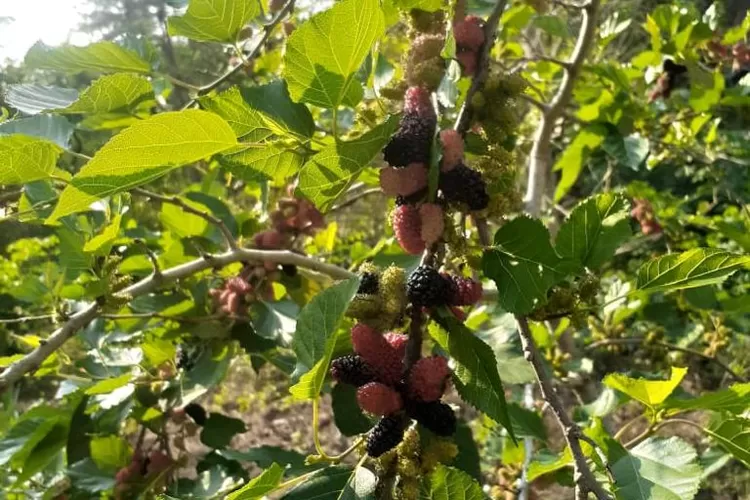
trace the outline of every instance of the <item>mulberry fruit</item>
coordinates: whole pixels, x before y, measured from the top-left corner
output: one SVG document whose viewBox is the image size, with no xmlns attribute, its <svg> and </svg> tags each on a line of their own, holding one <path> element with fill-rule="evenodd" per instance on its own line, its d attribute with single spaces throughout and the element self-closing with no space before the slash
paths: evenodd
<svg viewBox="0 0 750 500">
<path fill-rule="evenodd" d="M 407 82 L 411 85 L 419 85 L 434 91 L 438 89 L 445 73 L 445 61 L 441 58 L 437 57 L 424 61 L 414 63 L 408 65 L 406 73 Z"/>
<path fill-rule="evenodd" d="M 402 439 L 404 434 L 404 419 L 399 416 L 388 416 L 381 419 L 375 427 L 371 430 L 366 443 L 366 450 L 369 456 L 376 458 L 396 447 Z"/>
<path fill-rule="evenodd" d="M 429 164 L 431 147 L 436 121 L 435 116 L 423 116 L 417 113 L 409 113 L 403 115 L 401 119 L 399 129 L 383 150 L 383 159 L 392 167 L 404 167 L 414 163 Z"/>
<path fill-rule="evenodd" d="M 402 399 L 400 394 L 391 388 L 383 384 L 375 382 L 371 382 L 359 388 L 357 392 L 357 400 L 359 405 L 362 410 L 375 415 L 384 416 L 393 414 L 402 408 L 403 404 Z"/>
<path fill-rule="evenodd" d="M 443 211 L 442 207 L 436 204 L 426 203 L 420 206 L 419 211 L 421 225 L 420 236 L 426 247 L 430 247 L 442 237 L 445 226 L 444 227 Z"/>
<path fill-rule="evenodd" d="M 433 307 L 447 304 L 450 297 L 450 283 L 436 270 L 428 266 L 422 265 L 412 272 L 407 282 L 407 295 L 409 300 L 414 306 L 421 307 Z"/>
<path fill-rule="evenodd" d="M 450 375 L 450 370 L 446 358 L 439 356 L 433 356 L 421 359 L 413 366 L 409 375 L 409 387 L 410 395 L 417 400 L 429 402 L 439 400 L 442 396 L 445 390 L 447 380 Z"/>
<path fill-rule="evenodd" d="M 412 42 L 409 54 L 409 59 L 408 63 L 411 64 L 422 61 L 426 61 L 430 59 L 440 57 L 445 41 L 444 37 L 442 35 L 432 34 L 424 34 L 419 36 Z"/>
<path fill-rule="evenodd" d="M 426 165 L 421 163 L 413 163 L 404 168 L 385 167 L 380 170 L 380 185 L 383 193 L 389 196 L 409 196 L 419 191 L 427 186 L 428 171 Z"/>
<path fill-rule="evenodd" d="M 204 408 L 200 405 L 196 403 L 191 403 L 186 405 L 184 409 L 185 413 L 192 418 L 192 419 L 197 425 L 202 426 L 204 425 L 207 419 L 207 414 Z"/>
<path fill-rule="evenodd" d="M 470 51 L 461 51 L 456 54 L 456 57 L 460 65 L 464 76 L 472 76 L 476 73 L 477 65 L 477 60 L 478 56 L 477 53 Z"/>
<path fill-rule="evenodd" d="M 400 205 L 394 211 L 392 217 L 392 224 L 395 236 L 403 250 L 410 254 L 416 255 L 425 250 L 425 245 L 421 235 L 421 219 L 419 211 L 413 205 Z"/>
<path fill-rule="evenodd" d="M 477 51 L 485 41 L 485 37 L 481 19 L 475 16 L 467 16 L 461 21 L 454 24 L 453 33 L 458 47 L 467 49 L 473 51 Z"/>
<path fill-rule="evenodd" d="M 452 295 L 449 301 L 449 305 L 462 306 L 474 305 L 481 299 L 483 291 L 481 283 L 472 279 L 454 275 L 446 276 L 445 277 L 452 282 Z"/>
<path fill-rule="evenodd" d="M 411 408 L 410 415 L 424 427 L 439 436 L 447 437 L 453 435 L 456 429 L 456 417 L 454 412 L 451 407 L 446 404 L 439 401 L 417 403 Z"/>
<path fill-rule="evenodd" d="M 375 374 L 373 369 L 358 355 L 348 355 L 333 360 L 330 371 L 333 379 L 340 383 L 343 383 L 359 387 L 371 382 L 375 379 Z"/>
<path fill-rule="evenodd" d="M 421 117 L 436 121 L 435 112 L 430 100 L 430 94 L 428 90 L 422 87 L 416 86 L 412 86 L 407 89 L 404 96 L 404 107 L 403 109 L 405 114 L 415 114 Z"/>
<path fill-rule="evenodd" d="M 355 352 L 361 356 L 365 362 L 374 369 L 380 381 L 389 384 L 395 384 L 401 379 L 402 371 L 402 363 L 403 355 L 399 355 L 398 350 L 393 348 L 388 342 L 385 337 L 378 333 L 373 329 L 366 325 L 360 323 L 355 325 L 351 332 L 352 342 Z"/>
<path fill-rule="evenodd" d="M 397 355 L 401 358 L 403 358 L 408 340 L 409 337 L 406 335 L 393 332 L 388 332 L 383 335 L 388 344 L 395 350 Z"/>
<path fill-rule="evenodd" d="M 256 234 L 254 237 L 254 242 L 256 247 L 260 249 L 278 249 L 282 247 L 283 242 L 281 233 L 275 230 L 267 230 Z"/>
<path fill-rule="evenodd" d="M 379 289 L 379 279 L 376 273 L 366 272 L 361 275 L 360 281 L 360 285 L 357 292 L 359 294 L 364 294 L 368 295 L 377 294 Z"/>
<path fill-rule="evenodd" d="M 487 192 L 487 187 L 480 173 L 462 164 L 452 170 L 441 175 L 439 186 L 448 202 L 454 202 L 466 204 L 471 211 L 484 210 L 489 204 L 489 196 Z"/>
<path fill-rule="evenodd" d="M 462 162 L 464 154 L 464 143 L 460 134 L 456 130 L 450 129 L 440 131 L 440 138 L 442 146 L 442 157 L 441 170 L 444 172 L 451 170 Z"/>
</svg>

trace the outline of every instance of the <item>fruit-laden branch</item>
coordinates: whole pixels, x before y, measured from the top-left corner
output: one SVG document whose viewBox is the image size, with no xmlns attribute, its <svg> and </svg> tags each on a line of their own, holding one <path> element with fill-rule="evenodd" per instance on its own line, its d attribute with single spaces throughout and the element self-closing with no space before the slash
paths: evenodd
<svg viewBox="0 0 750 500">
<path fill-rule="evenodd" d="M 134 298 L 154 291 L 166 284 L 183 279 L 210 268 L 219 268 L 237 262 L 270 262 L 293 265 L 312 270 L 336 279 L 348 279 L 357 275 L 343 268 L 289 251 L 272 251 L 237 248 L 218 255 L 208 255 L 190 262 L 161 271 L 159 276 L 151 275 L 117 293 L 117 297 Z M 19 380 L 26 374 L 35 370 L 70 338 L 96 318 L 103 314 L 103 309 L 97 302 L 93 302 L 71 316 L 61 327 L 56 330 L 35 349 L 21 359 L 8 366 L 0 375 L 0 393 Z"/>
<path fill-rule="evenodd" d="M 562 81 L 557 91 L 551 100 L 542 111 L 540 122 L 537 128 L 530 153 L 527 189 L 524 199 L 526 213 L 537 217 L 540 213 L 547 187 L 547 180 L 552 167 L 552 158 L 551 139 L 556 123 L 562 115 L 571 98 L 575 82 L 580 74 L 584 61 L 593 42 L 596 29 L 597 16 L 600 0 L 591 0 L 580 6 L 582 13 L 582 21 L 576 44 L 569 60 L 561 62 L 564 72 Z"/>
</svg>

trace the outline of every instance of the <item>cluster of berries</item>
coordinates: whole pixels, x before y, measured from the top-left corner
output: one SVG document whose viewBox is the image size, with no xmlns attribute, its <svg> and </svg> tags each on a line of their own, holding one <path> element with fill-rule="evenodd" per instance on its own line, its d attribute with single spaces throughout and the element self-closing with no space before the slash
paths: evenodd
<svg viewBox="0 0 750 500">
<path fill-rule="evenodd" d="M 132 493 L 155 479 L 175 464 L 166 454 L 158 450 L 153 450 L 145 457 L 135 454 L 132 458 L 131 463 L 117 472 L 115 478 L 116 485 L 115 490 L 117 499 L 125 498 L 129 498 Z M 161 478 L 162 483 L 166 483 L 166 478 Z"/>
<path fill-rule="evenodd" d="M 410 303 L 416 307 L 465 306 L 476 304 L 482 297 L 482 284 L 472 279 L 440 272 L 429 266 L 421 265 L 411 273 L 407 282 L 407 296 Z"/>
<path fill-rule="evenodd" d="M 482 19 L 476 16 L 467 16 L 460 20 L 454 21 L 453 28 L 453 33 L 457 48 L 456 56 L 462 69 L 464 76 L 473 76 L 477 69 L 480 50 L 485 41 L 485 37 Z"/>
<path fill-rule="evenodd" d="M 687 82 L 687 74 L 688 70 L 686 66 L 678 64 L 667 58 L 663 64 L 663 72 L 658 78 L 654 86 L 648 94 L 648 103 L 653 102 L 660 98 L 665 99 L 669 98 L 673 90 Z"/>
<path fill-rule="evenodd" d="M 634 206 L 631 210 L 631 216 L 637 220 L 641 227 L 642 232 L 646 235 L 659 234 L 663 231 L 662 227 L 656 220 L 653 207 L 649 201 L 645 199 L 636 199 L 633 201 Z"/>
<path fill-rule="evenodd" d="M 414 419 L 427 429 L 440 436 L 451 436 L 455 431 L 456 419 L 452 409 L 440 400 L 446 388 L 451 373 L 446 359 L 440 356 L 432 356 L 418 360 L 405 375 L 403 363 L 408 336 L 392 332 L 383 334 L 362 323 L 357 323 L 351 333 L 355 354 L 342 357 L 333 361 L 331 371 L 333 380 L 358 387 L 357 400 L 361 409 L 370 414 L 382 417 L 370 433 L 366 445 L 367 454 L 375 458 L 390 450 L 400 443 L 408 423 L 407 416 Z"/>
<path fill-rule="evenodd" d="M 730 81 L 728 86 L 736 85 L 748 72 L 750 65 L 750 46 L 744 42 L 738 42 L 731 46 L 723 45 L 718 39 L 713 39 L 707 43 L 707 57 L 712 63 L 719 64 L 727 63 L 731 62 L 732 75 L 729 77 Z"/>
<path fill-rule="evenodd" d="M 272 282 L 281 279 L 281 273 L 293 276 L 297 273 L 294 266 L 283 265 L 270 261 L 246 264 L 238 276 L 226 280 L 220 288 L 212 289 L 209 293 L 213 297 L 217 311 L 231 317 L 245 315 L 248 307 L 259 296 L 269 299 L 273 298 Z M 300 236 L 313 234 L 326 225 L 323 216 L 308 200 L 293 198 L 294 186 L 288 186 L 287 196 L 278 200 L 276 209 L 270 213 L 271 228 L 255 234 L 253 240 L 253 248 L 261 250 L 272 250 L 293 249 Z"/>
</svg>

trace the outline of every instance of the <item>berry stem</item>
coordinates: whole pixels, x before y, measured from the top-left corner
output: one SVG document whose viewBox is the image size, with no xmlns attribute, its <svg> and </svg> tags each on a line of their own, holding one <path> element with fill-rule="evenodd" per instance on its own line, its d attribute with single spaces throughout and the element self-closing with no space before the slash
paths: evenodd
<svg viewBox="0 0 750 500">
<path fill-rule="evenodd" d="M 325 453 L 323 449 L 320 441 L 319 430 L 319 419 L 320 421 L 319 412 L 320 398 L 316 397 L 313 401 L 313 420 L 312 424 L 313 428 L 313 438 L 316 451 L 321 458 L 326 461 L 331 462 L 335 462 L 337 458 L 332 457 Z"/>
<path fill-rule="evenodd" d="M 412 305 L 411 320 L 409 336 L 404 359 L 404 376 L 408 375 L 413 365 L 420 359 L 421 355 L 423 336 L 422 328 L 423 326 L 423 315 L 420 307 Z"/>
</svg>

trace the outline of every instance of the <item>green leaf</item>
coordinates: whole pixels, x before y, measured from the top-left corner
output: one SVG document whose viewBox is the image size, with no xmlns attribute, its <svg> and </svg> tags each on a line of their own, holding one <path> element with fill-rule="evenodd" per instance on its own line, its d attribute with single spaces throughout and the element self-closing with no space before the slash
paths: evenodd
<svg viewBox="0 0 750 500">
<path fill-rule="evenodd" d="M 574 260 L 582 266 L 593 270 L 600 267 L 612 258 L 618 246 L 628 238 L 631 234 L 629 222 L 629 207 L 623 196 L 612 193 L 604 193 L 583 201 L 573 210 L 568 218 L 561 226 L 556 239 L 555 246 L 558 253 L 564 258 Z"/>
<path fill-rule="evenodd" d="M 608 374 L 603 381 L 604 385 L 617 390 L 646 405 L 652 408 L 664 402 L 667 398 L 681 382 L 687 372 L 687 368 L 672 367 L 671 375 L 668 380 L 649 380 L 641 378 L 632 378 L 622 374 L 616 373 Z"/>
<path fill-rule="evenodd" d="M 265 470 L 259 475 L 250 481 L 243 487 L 227 496 L 227 500 L 253 500 L 259 498 L 276 489 L 284 475 L 284 469 L 274 462 L 269 468 Z"/>
<path fill-rule="evenodd" d="M 149 64 L 138 56 L 135 52 L 108 41 L 102 41 L 84 47 L 66 46 L 51 48 L 38 41 L 27 53 L 24 61 L 26 65 L 33 68 L 55 70 L 70 73 L 91 72 L 126 72 L 148 74 L 151 69 Z"/>
<path fill-rule="evenodd" d="M 104 437 L 96 437 L 91 440 L 90 445 L 90 452 L 91 458 L 100 470 L 103 470 L 115 472 L 121 468 L 126 466 L 130 463 L 132 453 L 129 445 L 121 436 L 106 436 Z"/>
<path fill-rule="evenodd" d="M 387 121 L 358 138 L 347 142 L 337 141 L 333 144 L 324 148 L 311 158 L 300 173 L 299 190 L 320 209 L 324 211 L 341 195 L 383 148 L 398 126 L 398 117 L 392 116 Z"/>
<path fill-rule="evenodd" d="M 58 421 L 54 427 L 45 435 L 43 439 L 36 444 L 24 461 L 21 474 L 16 478 L 17 484 L 23 483 L 43 469 L 59 455 L 66 445 L 68 432 L 68 423 L 63 423 Z"/>
<path fill-rule="evenodd" d="M 678 254 L 671 254 L 657 258 L 646 263 L 637 272 L 637 289 L 648 291 L 664 291 L 691 288 L 720 283 L 727 277 L 737 270 L 746 266 L 750 263 L 750 257 L 731 253 L 720 249 L 712 248 L 697 248 Z"/>
<path fill-rule="evenodd" d="M 750 12 L 747 12 L 742 23 L 729 29 L 725 32 L 723 37 L 721 43 L 725 45 L 732 45 L 743 40 L 750 29 Z"/>
<path fill-rule="evenodd" d="M 78 91 L 74 89 L 51 86 L 38 85 L 34 84 L 17 84 L 15 85 L 9 85 L 5 97 L 5 101 L 9 106 L 13 107 L 26 114 L 34 115 L 42 112 L 46 110 L 50 110 L 64 108 L 75 102 L 78 97 Z"/>
<path fill-rule="evenodd" d="M 723 448 L 729 452 L 746 466 L 750 468 L 750 419 L 739 417 L 734 417 L 730 418 L 716 418 L 709 427 L 703 430 L 710 436 Z"/>
<path fill-rule="evenodd" d="M 261 446 L 256 448 L 252 448 L 245 451 L 240 451 L 229 449 L 216 451 L 219 455 L 225 458 L 242 462 L 251 462 L 255 463 L 262 468 L 268 468 L 274 463 L 280 464 L 291 474 L 297 474 L 301 472 L 306 468 L 305 461 L 305 456 L 297 452 L 273 446 Z"/>
<path fill-rule="evenodd" d="M 456 468 L 465 472 L 475 479 L 482 480 L 481 465 L 481 460 L 478 445 L 471 428 L 465 421 L 459 419 L 456 431 L 453 439 L 458 448 L 458 454 L 451 464 Z"/>
<path fill-rule="evenodd" d="M 22 463 L 37 443 L 41 441 L 51 430 L 57 424 L 57 419 L 51 418 L 29 418 L 18 422 L 9 430 L 0 442 L 0 466 L 4 465 L 11 461 Z"/>
<path fill-rule="evenodd" d="M 181 17 L 170 17 L 168 21 L 168 30 L 171 35 L 183 36 L 198 41 L 209 41 L 229 43 L 233 43 L 237 41 L 239 33 L 246 24 L 260 13 L 258 8 L 259 4 L 256 0 L 190 0 L 188 11 Z"/>
<path fill-rule="evenodd" d="M 447 351 L 457 364 L 453 372 L 453 380 L 457 391 L 464 401 L 470 404 L 503 426 L 515 440 L 515 436 L 508 410 L 503 385 L 497 370 L 497 362 L 492 348 L 474 334 L 450 312 L 444 309 L 439 309 L 433 317 L 444 330 L 430 330 L 431 334 L 442 348 Z"/>
<path fill-rule="evenodd" d="M 720 102 L 725 85 L 725 80 L 722 71 L 718 70 L 707 74 L 707 78 L 698 77 L 696 73 L 705 74 L 706 70 L 696 65 L 688 65 L 690 80 L 690 94 L 689 103 L 694 112 L 702 112 L 707 111 Z"/>
<path fill-rule="evenodd" d="M 665 439 L 651 438 L 637 445 L 618 460 L 611 463 L 611 469 L 616 481 L 616 499 L 621 500 L 690 500 L 697 494 L 701 477 L 701 468 L 697 461 L 696 451 L 687 443 L 676 437 Z"/>
<path fill-rule="evenodd" d="M 18 134 L 45 139 L 56 144 L 62 148 L 68 148 L 74 128 L 65 117 L 52 115 L 39 115 L 27 118 L 7 121 L 0 124 L 0 135 L 7 135 Z M 62 174 L 60 177 L 69 178 L 69 174 Z"/>
<path fill-rule="evenodd" d="M 161 208 L 160 217 L 161 223 L 179 238 L 184 238 L 203 235 L 209 227 L 208 221 L 204 218 L 194 214 L 187 213 L 179 206 L 169 203 L 163 203 Z M 207 212 L 206 207 L 202 204 L 191 201 L 183 197 L 179 197 L 185 204 L 201 211 Z"/>
<path fill-rule="evenodd" d="M 504 225 L 495 233 L 494 246 L 484 251 L 482 266 L 484 273 L 495 282 L 499 293 L 498 302 L 505 310 L 515 314 L 526 314 L 546 302 L 547 292 L 560 277 L 559 272 L 562 260 L 552 247 L 548 230 L 540 221 L 524 216 L 520 216 Z"/>
<path fill-rule="evenodd" d="M 746 411 L 750 406 L 750 383 L 737 383 L 723 390 L 707 393 L 695 398 L 687 399 L 669 398 L 663 406 L 668 409 L 687 410 L 709 410 L 719 412 L 726 412 L 738 415 Z"/>
<path fill-rule="evenodd" d="M 55 171 L 57 160 L 62 151 L 60 147 L 46 140 L 20 135 L 0 136 L 0 163 L 3 167 L 0 171 L 0 184 L 21 184 L 37 180 L 49 178 Z"/>
<path fill-rule="evenodd" d="M 349 483 L 353 473 L 352 467 L 342 465 L 328 467 L 313 475 L 304 482 L 294 488 L 281 499 L 283 500 L 340 500 L 344 491 Z"/>
<path fill-rule="evenodd" d="M 93 493 L 109 490 L 115 487 L 115 475 L 110 471 L 104 471 L 98 468 L 94 461 L 88 457 L 73 464 L 67 471 L 68 475 L 77 488 Z"/>
<path fill-rule="evenodd" d="M 648 156 L 650 151 L 650 145 L 648 139 L 636 134 L 625 137 L 618 134 L 610 134 L 606 139 L 602 145 L 603 150 L 620 164 L 633 170 L 637 170 L 644 162 Z"/>
<path fill-rule="evenodd" d="M 577 180 L 583 168 L 584 163 L 590 152 L 600 146 L 607 135 L 607 130 L 601 125 L 596 124 L 587 126 L 580 131 L 576 137 L 564 151 L 555 164 L 554 170 L 562 170 L 562 175 L 555 191 L 555 201 L 559 201 L 573 186 Z"/>
<path fill-rule="evenodd" d="M 304 156 L 297 152 L 280 146 L 268 145 L 263 145 L 258 147 L 250 146 L 241 151 L 220 156 L 220 161 L 232 174 L 245 181 L 255 181 L 260 176 L 268 178 L 276 182 L 283 182 L 290 177 L 297 174 L 303 166 Z"/>
<path fill-rule="evenodd" d="M 108 254 L 111 247 L 111 245 L 118 236 L 120 230 L 122 215 L 117 213 L 110 223 L 105 226 L 101 233 L 90 240 L 84 245 L 83 250 L 85 252 L 103 254 Z"/>
<path fill-rule="evenodd" d="M 118 377 L 103 380 L 96 383 L 84 391 L 86 394 L 91 395 L 107 394 L 130 383 L 133 377 L 129 372 Z"/>
<path fill-rule="evenodd" d="M 423 490 L 423 495 L 419 498 L 430 500 L 485 500 L 489 498 L 484 493 L 480 484 L 474 479 L 463 471 L 450 467 L 440 465 L 424 479 Z"/>
<path fill-rule="evenodd" d="M 345 384 L 336 384 L 331 392 L 334 421 L 338 430 L 345 436 L 350 437 L 367 432 L 374 424 L 364 415 L 357 402 L 356 396 L 357 390 L 355 387 Z"/>
<path fill-rule="evenodd" d="M 242 420 L 230 417 L 217 413 L 210 413 L 204 425 L 200 435 L 200 439 L 202 443 L 211 448 L 219 449 L 227 447 L 234 436 L 247 431 L 245 424 Z"/>
<path fill-rule="evenodd" d="M 258 142 L 274 135 L 281 137 L 290 136 L 305 140 L 313 135 L 315 126 L 311 113 L 304 104 L 294 103 L 290 97 L 286 82 L 281 79 L 267 84 L 250 87 L 233 87 L 215 96 L 207 96 L 200 99 L 200 103 L 204 108 L 217 114 L 227 121 L 239 137 Z"/>
<path fill-rule="evenodd" d="M 552 15 L 539 15 L 534 18 L 532 22 L 533 25 L 546 32 L 551 36 L 563 38 L 569 38 L 571 36 L 566 23 L 561 17 Z"/>
<path fill-rule="evenodd" d="M 344 0 L 337 3 L 330 9 L 314 16 L 295 30 L 288 40 L 284 62 L 284 73 L 292 99 L 335 110 L 340 104 L 355 106 L 363 97 L 363 89 L 354 76 L 365 60 L 375 42 L 383 35 L 385 27 L 384 17 L 378 0 Z"/>
<path fill-rule="evenodd" d="M 134 108 L 140 104 L 153 99 L 153 90 L 151 84 L 146 78 L 137 75 L 120 73 L 105 76 L 95 81 L 91 86 L 84 90 L 75 102 L 63 109 L 58 109 L 59 113 L 82 114 L 101 114 L 119 112 Z"/>
<path fill-rule="evenodd" d="M 191 163 L 236 146 L 236 139 L 234 133 L 224 120 L 212 113 L 200 110 L 161 113 L 139 122 L 115 136 L 99 150 L 91 161 L 85 165 L 62 192 L 59 202 L 47 222 L 53 222 L 64 216 L 87 209 L 91 203 L 105 197 L 151 181 L 184 164 Z"/>
</svg>

